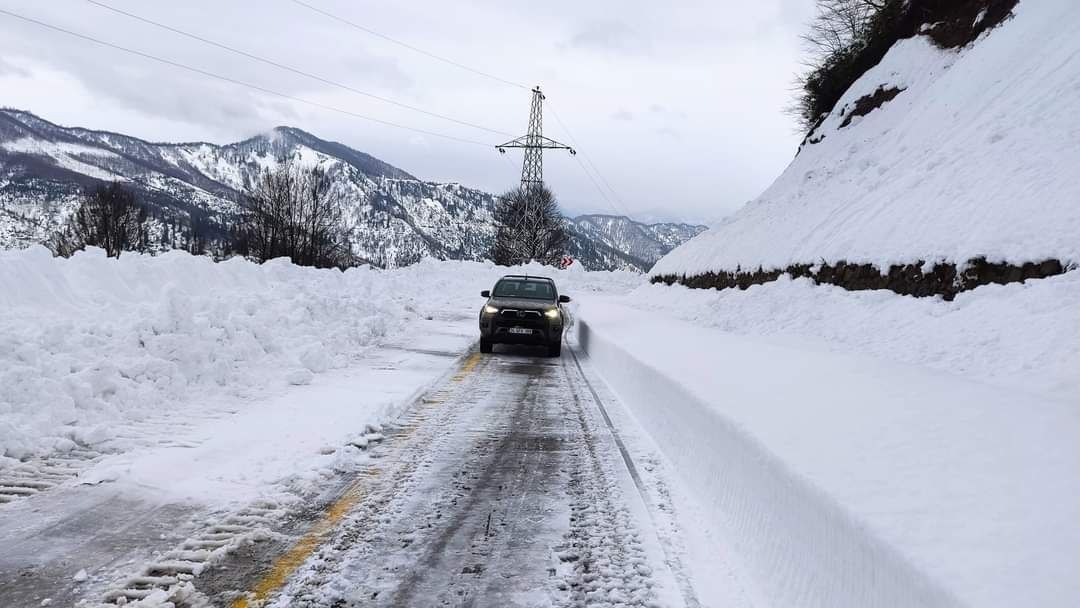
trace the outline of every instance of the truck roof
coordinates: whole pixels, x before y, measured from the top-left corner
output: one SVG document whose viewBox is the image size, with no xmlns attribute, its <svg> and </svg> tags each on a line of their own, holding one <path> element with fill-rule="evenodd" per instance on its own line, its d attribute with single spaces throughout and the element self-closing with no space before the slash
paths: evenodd
<svg viewBox="0 0 1080 608">
<path fill-rule="evenodd" d="M 554 283 L 553 279 L 546 277 L 539 276 L 521 275 L 504 275 L 501 279 L 513 279 L 543 281 Z"/>
</svg>

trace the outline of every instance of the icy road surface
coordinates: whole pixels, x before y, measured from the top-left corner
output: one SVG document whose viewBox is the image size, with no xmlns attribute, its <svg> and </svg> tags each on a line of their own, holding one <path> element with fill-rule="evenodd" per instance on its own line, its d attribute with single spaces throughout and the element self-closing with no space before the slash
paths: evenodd
<svg viewBox="0 0 1080 608">
<path fill-rule="evenodd" d="M 426 369 L 448 370 L 379 433 L 365 432 L 359 416 L 337 408 L 339 434 L 372 440 L 358 458 L 343 461 L 335 454 L 333 470 L 320 469 L 318 491 L 293 500 L 233 488 L 241 465 L 266 459 L 295 460 L 320 444 L 248 438 L 239 430 L 250 422 L 244 412 L 209 425 L 219 431 L 186 448 L 152 449 L 104 458 L 80 476 L 94 483 L 62 485 L 8 506 L 0 515 L 0 536 L 13 542 L 0 560 L 0 606 L 64 605 L 205 608 L 396 606 L 714 606 L 716 580 L 702 580 L 701 570 L 719 571 L 700 559 L 701 530 L 687 536 L 663 477 L 664 466 L 643 447 L 640 430 L 620 429 L 626 413 L 584 362 L 568 347 L 560 360 L 527 348 L 500 348 L 492 355 L 467 354 L 455 364 L 447 364 L 449 352 L 409 353 L 407 360 Z M 280 417 L 295 426 L 303 419 L 288 416 L 289 404 L 372 391 L 373 385 L 404 373 L 400 363 L 370 372 L 355 371 L 264 405 L 252 415 Z M 202 473 L 182 473 L 158 481 L 185 490 L 145 488 L 163 462 L 176 464 L 181 450 Z M 232 500 L 200 504 L 187 495 L 199 488 L 227 494 Z M 282 434 L 281 426 L 263 421 L 263 432 Z M 242 440 L 249 449 L 223 449 L 230 440 Z M 316 465 L 299 460 L 298 470 Z"/>
<path fill-rule="evenodd" d="M 473 354 L 447 383 L 421 400 L 400 423 L 386 430 L 387 440 L 342 501 L 351 507 L 303 563 L 287 554 L 264 572 L 246 606 L 265 600 L 272 607 L 387 606 L 671 606 L 698 605 L 677 559 L 668 558 L 613 437 L 572 358 L 550 359 L 517 349 L 487 355 Z M 214 597 L 227 597 L 233 581 L 227 568 L 208 574 L 203 587 Z"/>
</svg>

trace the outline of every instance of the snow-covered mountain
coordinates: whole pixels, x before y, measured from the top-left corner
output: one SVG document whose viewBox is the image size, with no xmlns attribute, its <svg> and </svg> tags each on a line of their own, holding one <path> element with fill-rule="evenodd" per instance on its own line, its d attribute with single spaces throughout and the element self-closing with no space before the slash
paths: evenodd
<svg viewBox="0 0 1080 608">
<path fill-rule="evenodd" d="M 608 269 L 649 269 L 659 259 L 679 245 L 707 229 L 706 226 L 671 222 L 648 224 L 637 222 L 624 216 L 589 214 L 573 218 L 570 223 L 572 237 L 570 250 L 571 256 L 589 261 L 592 267 Z"/>
<path fill-rule="evenodd" d="M 425 258 L 482 260 L 493 238 L 493 195 L 457 184 L 425 182 L 402 170 L 342 144 L 324 140 L 296 128 L 279 127 L 268 133 L 225 146 L 206 143 L 152 143 L 117 133 L 62 127 L 22 110 L 0 110 L 0 247 L 10 248 L 45 241 L 73 209 L 83 188 L 96 182 L 119 180 L 138 190 L 167 238 L 164 247 L 184 247 L 193 227 L 206 239 L 226 239 L 228 226 L 244 190 L 256 180 L 260 172 L 284 158 L 324 166 L 347 205 L 347 219 L 352 245 L 357 256 L 379 266 L 401 266 Z M 624 217 L 586 216 L 572 220 L 571 253 L 590 269 L 630 269 L 645 271 L 666 252 L 704 228 L 679 224 L 644 225 Z"/>
</svg>

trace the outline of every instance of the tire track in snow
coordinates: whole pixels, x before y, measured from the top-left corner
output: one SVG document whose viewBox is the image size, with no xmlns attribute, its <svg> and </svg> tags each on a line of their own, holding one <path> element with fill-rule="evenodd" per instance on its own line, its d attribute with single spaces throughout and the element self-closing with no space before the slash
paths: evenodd
<svg viewBox="0 0 1080 608">
<path fill-rule="evenodd" d="M 99 443 L 88 443 L 72 439 L 63 440 L 64 446 L 51 453 L 28 458 L 9 466 L 0 467 L 0 508 L 7 504 L 36 496 L 41 493 L 77 480 L 81 474 L 108 457 L 145 447 L 174 447 L 185 448 L 197 446 L 202 439 L 189 436 L 197 422 L 224 418 L 236 412 L 231 410 L 217 411 L 202 411 L 194 409 L 180 413 L 171 411 L 159 413 L 140 420 L 130 420 L 118 423 L 111 436 Z"/>
<path fill-rule="evenodd" d="M 407 420 L 410 435 L 390 442 L 376 466 L 382 471 L 332 540 L 321 547 L 268 606 L 298 608 L 336 608 L 356 606 L 501 606 L 530 605 L 587 606 L 656 606 L 661 588 L 671 590 L 675 585 L 659 583 L 653 573 L 667 568 L 647 551 L 635 517 L 625 501 L 617 457 L 591 410 L 577 394 L 569 367 L 551 359 L 499 354 L 483 358 L 459 389 L 416 407 Z"/>
<path fill-rule="evenodd" d="M 431 464 L 429 454 L 438 450 L 433 445 L 445 440 L 443 429 L 451 424 L 457 411 L 444 405 L 455 400 L 457 393 L 470 386 L 475 371 L 486 363 L 477 353 L 472 353 L 449 379 L 422 397 L 395 423 L 385 426 L 386 442 L 372 453 L 372 463 L 358 473 L 363 496 L 345 516 L 330 539 L 313 550 L 303 569 L 298 572 L 290 571 L 288 585 L 281 591 L 280 585 L 266 586 L 260 581 L 254 591 L 237 599 L 232 605 L 237 607 L 269 601 L 271 605 L 279 605 L 283 598 L 288 598 L 284 606 L 312 606 L 312 591 L 328 584 L 324 574 L 333 570 L 346 550 L 365 537 L 385 513 L 393 510 L 392 504 L 398 496 L 408 493 L 415 483 L 415 471 Z M 273 569 L 266 578 L 279 578 Z"/>
<path fill-rule="evenodd" d="M 585 372 L 575 348 L 567 348 L 570 353 L 579 379 L 587 389 L 612 439 L 617 447 L 624 465 L 650 518 L 658 542 L 664 554 L 665 563 L 678 585 L 684 606 L 688 608 L 698 608 L 701 606 L 685 568 L 682 564 L 678 552 L 660 532 L 662 528 L 660 518 L 650 492 L 649 492 L 635 463 L 614 425 L 600 396 Z M 575 391 L 575 399 L 579 398 Z"/>
<path fill-rule="evenodd" d="M 136 575 L 125 578 L 104 595 L 106 605 L 120 605 L 139 600 L 173 604 L 178 607 L 216 605 L 244 608 L 260 605 L 277 593 L 303 563 L 331 537 L 340 523 L 366 495 L 367 487 L 381 470 L 370 466 L 361 470 L 351 482 L 337 482 L 337 490 L 331 488 L 315 501 L 324 506 L 297 509 L 269 501 L 259 501 L 229 514 L 212 518 L 201 527 L 199 532 L 140 568 Z M 226 565 L 239 549 L 245 549 L 257 559 L 254 563 L 240 564 L 232 580 L 247 585 L 250 579 L 244 573 L 266 561 L 266 572 L 251 584 L 251 591 L 243 593 L 232 587 L 221 589 L 222 572 L 214 566 Z M 446 400 L 455 387 L 465 380 L 481 360 L 474 352 L 465 358 L 441 388 L 421 398 L 413 409 L 423 411 Z M 388 432 L 391 438 L 408 439 L 420 425 L 407 422 Z M 373 445 L 382 444 L 385 436 L 380 432 L 373 435 L 379 438 Z M 380 450 L 378 446 L 369 455 L 378 459 Z M 376 429 L 368 427 L 365 437 L 371 437 Z"/>
</svg>

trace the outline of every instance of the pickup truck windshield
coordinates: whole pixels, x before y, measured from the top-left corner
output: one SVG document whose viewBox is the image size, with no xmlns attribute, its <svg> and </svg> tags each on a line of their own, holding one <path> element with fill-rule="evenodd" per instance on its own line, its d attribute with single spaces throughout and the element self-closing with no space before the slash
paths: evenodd
<svg viewBox="0 0 1080 608">
<path fill-rule="evenodd" d="M 522 279 L 502 279 L 496 285 L 493 292 L 493 296 L 499 298 L 521 298 L 547 300 L 551 301 L 555 300 L 555 291 L 551 282 Z"/>
</svg>

